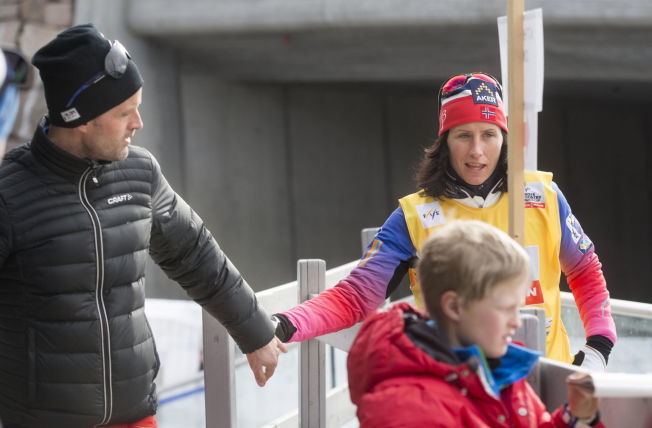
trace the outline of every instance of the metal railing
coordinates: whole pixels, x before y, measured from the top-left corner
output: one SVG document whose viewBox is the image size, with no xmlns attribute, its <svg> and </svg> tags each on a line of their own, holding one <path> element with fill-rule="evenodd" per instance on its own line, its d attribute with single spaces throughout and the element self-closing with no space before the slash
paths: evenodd
<svg viewBox="0 0 652 428">
<path fill-rule="evenodd" d="M 301 343 L 301 356 L 299 372 L 300 385 L 299 392 L 300 401 L 299 411 L 280 418 L 265 426 L 266 428 L 277 427 L 317 427 L 338 426 L 355 416 L 355 407 L 350 402 L 346 385 L 334 389 L 330 393 L 326 394 L 325 359 L 325 343 L 347 352 L 359 328 L 359 324 L 348 329 Z M 206 419 L 208 428 L 233 428 L 237 426 L 235 406 L 235 388 L 233 372 L 235 353 L 234 343 L 220 324 L 211 317 L 204 313 L 204 354 L 211 357 L 205 359 Z M 326 271 L 324 260 L 299 260 L 298 265 L 298 280 L 257 294 L 260 303 L 271 312 L 282 311 L 310 298 L 336 283 L 347 275 L 356 266 L 357 261 Z M 534 325 L 539 323 L 538 315 L 526 314 L 523 331 L 530 331 L 530 335 L 538 335 L 533 340 L 533 347 L 538 343 L 543 343 L 543 337 Z M 530 340 L 524 336 L 516 338 L 524 341 Z"/>
<path fill-rule="evenodd" d="M 645 319 L 652 319 L 652 304 L 616 299 L 610 299 L 611 311 L 613 315 L 617 315 Z M 561 292 L 561 300 L 562 306 L 571 307 L 576 307 L 575 301 L 572 293 L 566 292 Z"/>
<path fill-rule="evenodd" d="M 339 427 L 355 416 L 355 406 L 349 401 L 348 388 L 345 384 L 327 393 L 325 370 L 325 343 L 347 352 L 359 328 L 358 326 L 301 343 L 299 370 L 299 407 L 297 411 L 270 422 L 265 428 L 307 427 L 312 428 Z M 204 332 L 206 423 L 207 428 L 237 428 L 234 371 L 235 345 L 222 326 L 210 316 L 204 313 Z M 612 426 L 622 426 L 621 421 L 628 420 L 627 426 L 644 427 L 644 421 L 652 421 L 652 374 L 631 376 L 624 374 L 592 374 L 596 383 L 596 393 L 602 396 L 601 409 L 604 421 Z M 257 293 L 258 301 L 271 313 L 284 311 L 332 286 L 347 275 L 358 264 L 357 260 L 327 271 L 323 260 L 299 260 L 296 281 Z M 550 410 L 566 399 L 565 377 L 570 373 L 582 369 L 543 358 L 529 379 Z M 523 315 L 524 325 L 517 338 L 533 348 L 543 350 L 545 346 L 545 332 L 542 312 L 526 308 Z M 652 305 L 612 299 L 612 313 L 652 319 Z M 574 305 L 571 293 L 561 293 L 564 306 Z"/>
</svg>

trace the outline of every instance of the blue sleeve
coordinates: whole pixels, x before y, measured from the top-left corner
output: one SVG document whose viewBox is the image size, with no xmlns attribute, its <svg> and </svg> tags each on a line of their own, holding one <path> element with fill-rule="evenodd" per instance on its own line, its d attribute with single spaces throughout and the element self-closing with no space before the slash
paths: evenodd
<svg viewBox="0 0 652 428">
<path fill-rule="evenodd" d="M 393 281 L 408 269 L 402 269 L 415 254 L 415 250 L 410 239 L 402 210 L 398 208 L 389 217 L 378 232 L 358 264 L 349 275 L 334 286 L 315 297 L 283 313 L 296 329 L 290 341 L 301 341 L 346 328 L 363 319 L 378 308 L 382 304 Z"/>
<path fill-rule="evenodd" d="M 582 261 L 593 252 L 594 248 L 593 244 L 589 237 L 584 232 L 579 220 L 574 216 L 568 203 L 565 197 L 554 181 L 552 184 L 553 189 L 557 193 L 559 210 L 561 231 L 560 256 L 560 263 L 563 272 L 568 275 L 582 265 Z"/>
<path fill-rule="evenodd" d="M 568 203 L 558 187 L 553 183 L 553 187 L 558 195 L 562 240 L 560 247 L 560 264 L 573 295 L 582 320 L 586 337 L 597 335 L 603 336 L 615 344 L 617 339 L 617 333 L 611 311 L 609 294 L 599 258 L 595 252 L 593 243 L 583 230 L 578 220 L 572 213 Z"/>
<path fill-rule="evenodd" d="M 387 251 L 392 252 L 396 258 L 402 261 L 407 261 L 416 255 L 416 251 L 410 237 L 404 214 L 400 207 L 393 211 L 386 221 L 376 234 L 375 239 L 383 243 Z M 368 246 L 368 250 L 372 246 L 373 242 Z"/>
</svg>

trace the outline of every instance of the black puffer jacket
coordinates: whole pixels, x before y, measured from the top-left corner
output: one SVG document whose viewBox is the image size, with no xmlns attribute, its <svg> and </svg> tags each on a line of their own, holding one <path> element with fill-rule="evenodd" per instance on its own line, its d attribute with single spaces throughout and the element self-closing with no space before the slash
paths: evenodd
<svg viewBox="0 0 652 428">
<path fill-rule="evenodd" d="M 200 219 L 166 182 L 155 159 L 144 148 L 132 147 L 127 159 L 102 165 L 74 157 L 56 147 L 39 127 L 32 142 L 10 152 L 0 167 L 0 418 L 6 426 L 62 428 L 86 427 L 135 421 L 155 413 L 157 404 L 154 380 L 159 367 L 157 352 L 143 308 L 145 299 L 145 266 L 148 254 L 204 308 L 222 322 L 244 352 L 250 352 L 266 344 L 273 338 L 273 326 L 250 288 L 226 257 Z"/>
</svg>

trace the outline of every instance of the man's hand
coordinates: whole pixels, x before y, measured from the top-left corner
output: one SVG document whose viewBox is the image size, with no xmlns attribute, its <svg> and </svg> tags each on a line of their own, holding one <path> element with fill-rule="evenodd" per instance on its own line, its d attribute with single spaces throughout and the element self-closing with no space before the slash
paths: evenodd
<svg viewBox="0 0 652 428">
<path fill-rule="evenodd" d="M 268 344 L 246 355 L 248 362 L 255 377 L 257 383 L 260 387 L 264 386 L 269 378 L 271 378 L 278 363 L 278 357 L 281 352 L 286 353 L 287 349 L 286 345 L 280 341 L 276 336 Z"/>
</svg>

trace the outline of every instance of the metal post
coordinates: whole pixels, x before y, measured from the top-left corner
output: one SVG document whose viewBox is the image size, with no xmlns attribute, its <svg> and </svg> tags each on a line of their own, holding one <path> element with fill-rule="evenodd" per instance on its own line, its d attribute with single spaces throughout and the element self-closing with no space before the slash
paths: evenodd
<svg viewBox="0 0 652 428">
<path fill-rule="evenodd" d="M 362 255 L 363 254 L 364 254 L 368 246 L 372 241 L 379 230 L 381 228 L 375 227 L 377 228 L 366 228 L 362 229 L 361 234 Z"/>
<path fill-rule="evenodd" d="M 315 339 L 300 343 L 299 395 L 299 419 L 301 428 L 325 428 L 326 418 L 326 388 L 325 365 L 325 344 Z M 325 281 L 326 265 L 324 260 L 299 260 L 297 267 L 299 302 L 303 302 L 325 290 Z"/>
<path fill-rule="evenodd" d="M 521 327 L 514 336 L 514 339 L 521 342 L 527 347 L 538 351 L 545 355 L 545 340 L 546 336 L 545 331 L 545 312 L 543 308 L 531 307 L 521 309 L 521 319 L 522 323 Z M 541 382 L 539 369 L 537 365 L 533 370 L 528 377 L 528 380 L 533 389 L 538 393 L 541 391 Z"/>
<path fill-rule="evenodd" d="M 525 307 L 520 310 L 521 314 L 533 316 L 537 319 L 537 323 L 530 323 L 526 324 L 525 317 L 521 318 L 524 322 L 521 330 L 523 330 L 525 339 L 524 342 L 527 347 L 538 351 L 545 355 L 546 349 L 546 332 L 545 328 L 546 322 L 544 309 L 539 307 Z"/>
<path fill-rule="evenodd" d="M 203 329 L 203 343 L 204 355 L 203 359 L 204 371 L 206 428 L 237 428 L 236 413 L 235 374 L 234 363 L 235 343 L 226 330 L 220 323 L 205 311 L 202 311 Z"/>
</svg>

